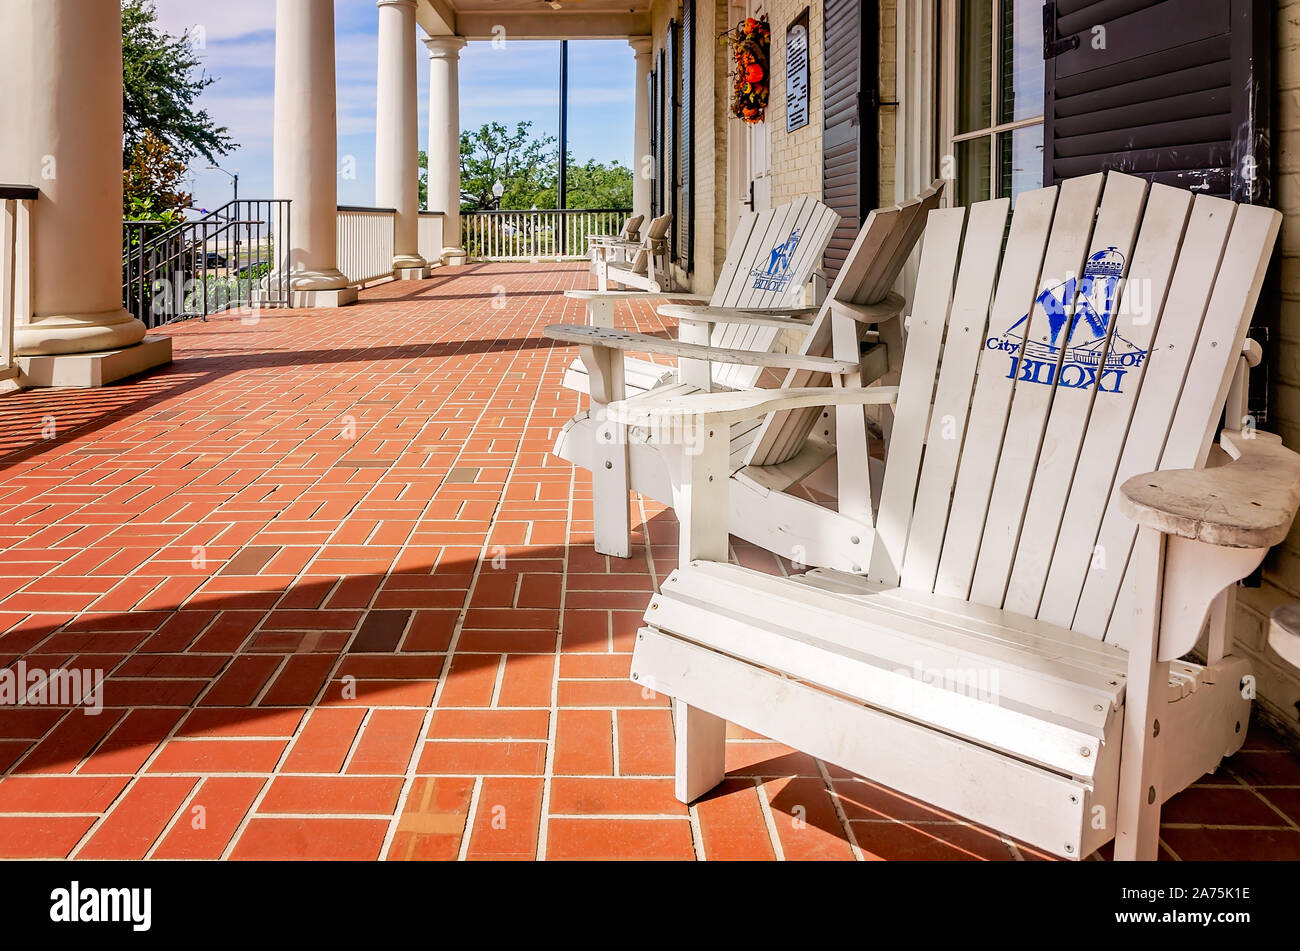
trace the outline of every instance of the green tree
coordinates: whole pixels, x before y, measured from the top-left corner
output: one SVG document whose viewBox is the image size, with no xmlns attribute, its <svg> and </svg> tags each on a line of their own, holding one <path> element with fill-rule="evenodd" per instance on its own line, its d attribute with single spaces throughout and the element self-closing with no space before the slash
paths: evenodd
<svg viewBox="0 0 1300 951">
<path fill-rule="evenodd" d="M 418 197 L 419 207 L 424 210 L 442 210 L 440 209 L 429 209 L 427 201 L 428 197 L 428 158 L 426 150 L 419 150 L 417 159 L 418 173 Z"/>
<path fill-rule="evenodd" d="M 566 208 L 630 208 L 632 204 L 633 179 L 631 170 L 617 161 L 611 161 L 608 165 L 589 158 L 585 164 L 577 164 L 571 152 L 568 161 L 566 189 Z M 546 190 L 537 206 L 551 208 L 558 207 L 558 171 Z"/>
<path fill-rule="evenodd" d="M 158 219 L 170 221 L 182 221 L 184 210 L 192 204 L 192 196 L 184 187 L 187 165 L 177 157 L 174 150 L 155 133 L 149 129 L 132 148 L 123 176 L 124 217 L 131 219 Z"/>
<path fill-rule="evenodd" d="M 122 0 L 122 17 L 124 108 L 123 165 L 127 167 L 133 149 L 150 131 L 171 148 L 176 158 L 186 164 L 199 154 L 210 162 L 236 148 L 225 127 L 219 125 L 196 103 L 202 92 L 216 80 L 205 74 L 189 33 L 169 34 L 158 27 L 154 0 Z"/>
<path fill-rule="evenodd" d="M 492 191 L 494 183 L 500 180 L 504 189 L 500 208 L 523 209 L 534 207 L 554 207 L 545 198 L 548 188 L 553 203 L 556 171 L 554 137 L 534 138 L 530 131 L 532 122 L 517 122 L 513 132 L 500 122 L 487 123 L 477 130 L 461 132 L 461 179 L 462 211 L 487 210 L 498 206 Z"/>
</svg>

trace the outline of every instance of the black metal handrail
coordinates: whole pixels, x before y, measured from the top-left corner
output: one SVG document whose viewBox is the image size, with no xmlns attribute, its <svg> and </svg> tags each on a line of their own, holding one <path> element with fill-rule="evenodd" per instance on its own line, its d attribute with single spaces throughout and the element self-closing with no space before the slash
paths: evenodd
<svg viewBox="0 0 1300 951">
<path fill-rule="evenodd" d="M 35 200 L 39 198 L 40 190 L 34 186 L 9 184 L 0 184 L 0 200 Z"/>
<path fill-rule="evenodd" d="M 277 255 L 285 255 L 290 247 L 288 199 L 241 199 L 232 201 L 198 219 L 170 226 L 158 221 L 123 221 L 123 307 L 150 327 L 175 320 L 244 308 L 289 306 L 288 268 L 278 266 Z"/>
</svg>

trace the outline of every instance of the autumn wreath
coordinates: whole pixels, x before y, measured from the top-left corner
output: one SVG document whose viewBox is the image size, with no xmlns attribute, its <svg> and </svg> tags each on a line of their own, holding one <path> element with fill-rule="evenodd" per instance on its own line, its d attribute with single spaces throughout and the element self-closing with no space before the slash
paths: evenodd
<svg viewBox="0 0 1300 951">
<path fill-rule="evenodd" d="M 733 53 L 736 68 L 731 108 L 734 115 L 749 123 L 764 122 L 769 95 L 769 60 L 771 36 L 768 18 L 764 16 L 758 19 L 747 18 L 726 34 Z"/>
</svg>

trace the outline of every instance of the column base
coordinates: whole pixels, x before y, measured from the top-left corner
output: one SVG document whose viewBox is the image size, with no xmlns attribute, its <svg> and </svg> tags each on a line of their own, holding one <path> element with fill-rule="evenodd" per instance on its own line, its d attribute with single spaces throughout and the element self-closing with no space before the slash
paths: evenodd
<svg viewBox="0 0 1300 951">
<path fill-rule="evenodd" d="M 442 263 L 449 266 L 462 265 L 467 262 L 467 252 L 462 248 L 457 248 L 449 247 L 443 249 L 441 256 Z"/>
<path fill-rule="evenodd" d="M 289 307 L 294 308 L 311 308 L 330 309 L 343 307 L 355 303 L 358 298 L 357 288 L 349 287 L 335 289 L 315 290 L 291 290 L 289 296 Z"/>
<path fill-rule="evenodd" d="M 429 278 L 431 274 L 431 269 L 427 265 L 420 267 L 395 267 L 393 273 L 394 279 L 399 281 L 406 280 L 421 280 Z"/>
<path fill-rule="evenodd" d="M 19 371 L 18 382 L 24 387 L 65 387 L 88 388 L 99 387 L 172 362 L 172 338 L 168 336 L 147 336 L 140 343 L 120 349 L 87 353 L 17 356 L 14 361 Z"/>
</svg>

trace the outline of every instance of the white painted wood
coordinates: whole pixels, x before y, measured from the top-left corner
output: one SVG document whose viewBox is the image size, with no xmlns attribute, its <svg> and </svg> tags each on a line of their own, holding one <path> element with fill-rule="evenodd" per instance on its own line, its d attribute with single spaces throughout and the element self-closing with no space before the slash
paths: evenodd
<svg viewBox="0 0 1300 951">
<path fill-rule="evenodd" d="M 1151 188 L 1139 237 L 1116 317 L 1116 332 L 1149 356 L 1128 374 L 1119 391 L 1094 404 L 1080 456 L 1083 460 L 1119 459 L 1152 353 L 1157 330 L 1163 318 L 1185 231 L 1192 242 L 1204 241 L 1211 210 L 1202 203 L 1191 221 L 1192 195 L 1185 190 L 1157 184 Z M 1105 477 L 1074 478 L 1050 564 L 1044 564 L 1043 589 L 1032 612 L 1052 623 L 1070 625 L 1087 572 L 1095 559 L 1105 560 L 1105 554 L 1096 552 L 1097 533 L 1115 477 L 1113 472 Z M 1018 605 L 1027 605 L 1034 580 L 1021 565 L 1021 580 L 1012 577 Z M 1188 243 L 1189 254 L 1199 254 L 1196 244 Z"/>
<path fill-rule="evenodd" d="M 972 398 L 960 467 L 950 507 L 952 514 L 944 539 L 934 589 L 936 593 L 963 598 L 968 594 L 1011 397 L 1012 382 L 1007 375 L 1008 354 L 985 347 L 979 358 L 975 391 Z M 995 329 L 1009 327 L 1031 307 L 1038 286 L 1038 264 L 1042 259 L 1057 199 L 1057 186 L 1018 195 L 988 324 Z"/>
<path fill-rule="evenodd" d="M 617 330 L 570 325 L 553 325 L 545 328 L 544 333 L 549 338 L 582 346 L 601 347 L 619 351 L 628 350 L 674 356 L 679 358 L 727 362 L 759 367 L 806 368 L 822 372 L 839 374 L 855 370 L 856 366 L 832 359 L 794 354 L 733 350 L 669 340 L 649 335 Z"/>
<path fill-rule="evenodd" d="M 876 708 L 1076 777 L 1090 777 L 1097 761 L 1096 753 L 1104 732 L 1105 719 L 1094 725 L 1065 717 L 1051 709 L 1039 709 L 1001 693 L 1001 671 L 986 661 L 983 669 L 936 668 L 922 663 L 899 664 L 896 658 L 877 656 L 869 628 L 859 631 L 860 648 L 824 638 L 821 631 L 794 630 L 752 615 L 749 605 L 726 598 L 697 601 L 675 591 L 653 600 L 646 616 L 658 630 L 684 637 L 692 642 L 762 668 L 780 670 L 788 676 L 870 704 Z"/>
<path fill-rule="evenodd" d="M 1192 650 L 1206 626 L 1212 607 L 1226 589 L 1248 575 L 1258 567 L 1267 552 L 1266 548 L 1225 548 L 1175 535 L 1166 535 L 1163 596 L 1160 620 L 1161 633 L 1157 657 L 1162 661 L 1176 660 Z M 1131 610 L 1125 611 L 1132 598 L 1121 603 L 1112 621 L 1113 640 L 1125 640 L 1130 634 Z M 1134 558 L 1135 585 L 1138 568 Z"/>
<path fill-rule="evenodd" d="M 1147 525 L 1163 533 L 1200 541 L 1215 546 L 1237 548 L 1268 548 L 1284 540 L 1300 504 L 1300 455 L 1283 446 L 1279 436 L 1256 430 L 1246 433 L 1223 431 L 1221 445 L 1233 461 L 1225 465 L 1202 469 L 1167 470 L 1134 476 L 1121 485 L 1121 512 L 1141 525 Z"/>
<path fill-rule="evenodd" d="M 1116 827 L 1115 856 L 1117 860 L 1156 860 L 1158 851 L 1160 807 L 1164 797 L 1158 786 L 1162 771 L 1161 754 L 1169 740 L 1155 728 L 1162 705 L 1158 703 L 1169 675 L 1168 662 L 1160 663 L 1156 656 L 1160 635 L 1161 582 L 1164 574 L 1165 535 L 1145 527 L 1139 534 L 1136 555 L 1136 580 L 1140 588 L 1133 605 L 1129 679 L 1121 752 Z"/>
<path fill-rule="evenodd" d="M 1204 464 L 1231 378 L 1235 356 L 1241 352 L 1250 316 L 1254 309 L 1281 218 L 1278 212 L 1261 206 L 1237 206 L 1208 305 L 1195 303 L 1193 312 L 1203 312 L 1183 380 L 1173 381 L 1174 372 L 1165 371 L 1159 389 L 1151 386 L 1157 375 L 1155 357 L 1144 379 L 1135 419 L 1151 411 L 1156 418 L 1173 419 L 1150 434 L 1151 442 L 1160 444 L 1159 465 L 1152 464 L 1149 449 L 1138 450 L 1131 432 L 1116 476 L 1117 482 L 1152 469 L 1198 468 Z M 1099 542 L 1107 553 L 1107 571 L 1090 571 L 1072 627 L 1100 636 L 1112 611 L 1125 614 L 1117 602 L 1118 584 L 1136 529 L 1117 507 L 1104 518 Z M 1149 393 L 1164 412 L 1146 404 Z M 1232 215 L 1232 205 L 1223 210 Z"/>
<path fill-rule="evenodd" d="M 672 704 L 675 738 L 675 796 L 682 803 L 690 803 L 721 782 L 725 774 L 725 754 L 726 720 L 674 698 Z"/>
<path fill-rule="evenodd" d="M 613 421 L 608 414 L 608 404 L 621 399 L 624 394 L 622 354 L 608 348 L 583 346 L 580 351 L 583 363 L 588 367 L 592 385 L 591 400 L 593 417 L 596 423 L 593 469 L 594 542 L 597 552 L 625 558 L 630 556 L 630 479 L 628 467 L 628 451 L 624 428 Z"/>
<path fill-rule="evenodd" d="M 944 183 L 937 181 L 919 195 L 893 208 L 873 211 L 862 228 L 826 299 L 829 310 L 824 306 L 804 342 L 804 352 L 811 354 L 830 352 L 833 344 L 832 315 L 838 311 L 847 313 L 858 321 L 874 316 L 885 326 L 895 326 L 901 298 L 890 293 L 902 267 L 918 241 L 930 211 L 939 205 Z M 752 452 L 750 463 L 754 465 L 775 464 L 794 455 L 817 423 L 817 413 L 811 409 L 794 413 L 777 414 L 765 424 Z M 789 373 L 783 384 L 786 388 L 829 384 L 829 379 L 803 371 Z M 894 335 L 892 353 L 901 357 L 901 335 Z M 882 308 L 878 314 L 871 316 L 858 308 Z"/>
<path fill-rule="evenodd" d="M 952 299 L 961 237 L 966 214 L 964 207 L 930 211 L 926 240 L 922 249 L 921 267 L 928 279 L 919 287 L 908 322 L 907 357 L 903 364 L 896 415 L 896 437 L 890 447 L 869 574 L 872 579 L 896 585 L 903 561 L 935 375 Z"/>
<path fill-rule="evenodd" d="M 1071 489 L 1076 479 L 1083 482 L 1110 481 L 1118 461 L 1118 451 L 1108 458 L 1079 456 L 1095 403 L 1109 401 L 1132 367 L 1111 364 L 1121 360 L 1138 358 L 1134 346 L 1124 334 L 1116 336 L 1118 311 L 1125 279 L 1130 276 L 1135 241 L 1146 203 L 1147 181 L 1112 172 L 1108 174 L 1087 260 L 1058 337 L 1051 341 L 1061 349 L 1056 366 L 1056 381 L 1049 394 L 1050 407 L 1040 449 L 1032 468 L 1022 523 L 1019 527 L 1010 566 L 990 563 L 981 549 L 981 567 L 994 568 L 989 593 L 1004 583 L 1007 591 L 1001 601 L 1007 609 L 1033 616 L 1037 609 Z M 1039 391 L 1049 387 L 1029 386 Z"/>
<path fill-rule="evenodd" d="M 1271 614 L 1268 640 L 1268 644 L 1280 658 L 1295 667 L 1300 668 L 1300 604 L 1290 603 L 1278 608 Z"/>
<path fill-rule="evenodd" d="M 610 415 L 623 424 L 649 427 L 663 435 L 664 441 L 680 441 L 682 428 L 697 425 L 716 425 L 727 426 L 773 412 L 806 406 L 875 405 L 892 403 L 897 397 L 898 389 L 894 387 L 825 388 L 808 387 L 797 389 L 731 391 L 706 394 L 684 389 L 662 392 L 658 390 L 610 406 Z"/>
<path fill-rule="evenodd" d="M 1099 174 L 1062 182 L 1061 193 L 1039 279 L 1038 296 L 1019 326 L 1004 329 L 994 325 L 989 333 L 1003 335 L 1001 339 L 1022 341 L 1005 433 L 999 453 L 970 593 L 971 600 L 1000 605 L 1004 594 L 1053 394 L 1051 375 L 1060 362 L 1060 354 L 1050 355 L 1053 336 L 1043 294 L 1082 274 L 1103 177 Z M 965 512 L 954 506 L 955 517 L 964 518 Z"/>
<path fill-rule="evenodd" d="M 1042 711 L 1052 710 L 1064 720 L 1101 726 L 1124 694 L 1121 673 L 1125 664 L 1071 645 L 1061 636 L 982 623 L 925 604 L 909 605 L 893 600 L 886 591 L 873 592 L 830 590 L 805 583 L 814 580 L 812 574 L 793 580 L 764 576 L 740 567 L 700 562 L 676 572 L 662 587 L 659 610 L 645 616 L 657 626 L 675 599 L 694 599 L 695 605 L 727 604 L 732 611 L 744 612 L 759 623 L 809 632 L 829 643 L 865 652 L 892 668 L 911 669 L 916 663 L 930 669 L 999 670 L 999 703 Z M 699 632 L 673 631 L 694 638 Z"/>
<path fill-rule="evenodd" d="M 658 307 L 657 311 L 660 315 L 679 320 L 702 321 L 713 323 L 730 323 L 746 326 L 767 326 L 788 330 L 807 331 L 811 325 L 811 320 L 818 308 L 794 307 L 777 312 L 743 310 L 706 305 L 698 306 L 675 304 L 666 304 Z M 802 319 L 796 315 L 805 315 Z"/>
<path fill-rule="evenodd" d="M 1113 174 L 1093 229 L 1100 179 L 1066 181 L 1057 207 L 1052 189 L 1020 197 L 996 290 L 990 286 L 1004 206 L 976 206 L 958 268 L 964 212 L 936 213 L 925 248 L 897 401 L 896 433 L 887 456 L 880 520 L 844 546 L 836 520 L 813 526 L 832 542 L 819 551 L 852 564 L 786 579 L 728 563 L 724 518 L 684 526 L 683 558 L 648 607 L 632 668 L 678 702 L 794 746 L 1062 855 L 1080 858 L 1117 833 L 1117 857 L 1154 858 L 1161 803 L 1240 747 L 1250 703 L 1237 688 L 1250 665 L 1227 654 L 1228 586 L 1256 566 L 1269 546 L 1285 536 L 1300 504 L 1300 458 L 1257 431 L 1223 435 L 1225 464 L 1204 471 L 1210 438 L 1240 362 L 1246 328 L 1277 231 L 1277 213 L 1198 198 L 1192 205 L 1158 188 L 1143 211 L 1144 183 Z M 718 473 L 741 457 L 761 406 L 796 413 L 795 400 L 820 401 L 819 422 L 834 403 L 871 390 L 842 383 L 767 392 L 647 394 L 616 404 L 618 416 L 692 446 L 709 420 L 744 426 L 697 454 L 681 449 L 679 494 L 687 511 L 730 508 L 765 527 L 758 534 L 773 551 L 797 535 L 777 532 L 766 512 L 767 482 L 744 473 L 717 495 Z M 1138 538 L 1134 559 L 1126 545 L 1117 569 L 1125 581 L 1119 598 L 1104 602 L 1102 630 L 1073 629 L 1049 622 L 1038 592 L 1052 590 L 1057 535 L 1104 539 L 1112 508 Z M 1073 311 L 1074 285 L 1059 293 L 1066 307 L 1044 308 L 1036 290 L 1056 287 L 1088 257 L 1092 272 L 1110 264 L 1129 282 L 1103 288 L 1122 294 L 1114 321 L 1097 322 L 1098 367 L 1128 344 L 1153 351 L 1132 378 L 1137 393 L 1108 407 L 1103 375 L 1062 390 L 1066 354 L 1090 313 Z M 964 393 L 978 368 L 961 451 L 939 449 L 933 415 L 945 407 L 966 414 Z M 822 310 L 841 356 L 858 343 L 850 308 Z M 697 794 L 722 775 L 681 760 L 680 789 Z M 1017 361 L 1046 356 L 1053 382 L 1036 389 Z M 1210 621 L 1209 668 L 1180 660 Z M 865 473 L 853 418 L 836 425 L 839 458 L 852 446 Z M 1021 549 L 1021 516 L 1048 524 L 1050 538 Z M 1081 525 L 1063 525 L 1074 484 L 1088 487 Z M 1009 350 L 992 345 L 1025 314 L 1022 343 Z M 996 675 L 996 688 L 973 693 L 962 671 Z M 1140 281 L 1149 295 L 1140 309 L 1132 299 Z M 857 559 L 869 551 L 871 573 L 863 578 Z M 954 471 L 957 482 L 952 505 L 942 509 Z M 984 339 L 983 355 L 970 341 L 968 325 Z M 798 507 L 783 504 L 783 518 L 798 521 Z M 918 540 L 915 578 L 906 554 Z"/>
<path fill-rule="evenodd" d="M 725 717 L 752 730 L 931 803 L 939 808 L 997 827 L 1016 838 L 1063 857 L 1078 858 L 1086 785 L 785 678 L 646 628 L 633 651 L 633 672 L 643 679 L 652 679 L 658 690 L 703 708 L 726 712 Z"/>
<path fill-rule="evenodd" d="M 1008 198 L 971 205 L 964 241 L 964 249 L 957 279 L 925 447 L 925 454 L 916 489 L 916 498 L 924 502 L 915 507 L 902 564 L 901 583 L 908 587 L 929 591 L 934 585 L 949 508 L 950 497 L 967 422 L 967 412 L 974 381 L 976 364 L 984 345 L 990 305 L 1010 203 Z"/>
<path fill-rule="evenodd" d="M 675 500 L 679 522 L 679 564 L 685 565 L 696 559 L 726 561 L 729 553 L 729 505 L 727 496 L 730 471 L 728 452 L 728 430 L 724 425 L 701 422 L 693 430 L 682 454 L 684 474 Z"/>
</svg>

